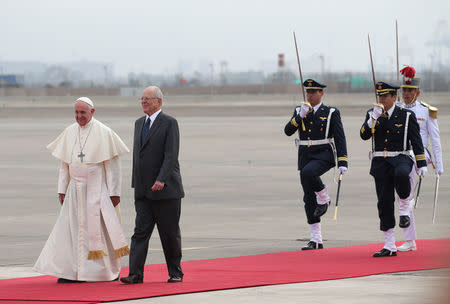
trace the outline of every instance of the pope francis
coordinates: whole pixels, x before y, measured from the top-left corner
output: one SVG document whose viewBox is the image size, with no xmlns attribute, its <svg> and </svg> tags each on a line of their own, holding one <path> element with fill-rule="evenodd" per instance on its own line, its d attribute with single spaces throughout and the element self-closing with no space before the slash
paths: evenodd
<svg viewBox="0 0 450 304">
<path fill-rule="evenodd" d="M 130 151 L 116 133 L 93 117 L 95 111 L 93 102 L 88 97 L 81 97 L 76 100 L 74 105 L 76 122 L 69 126 L 52 142 L 47 147 L 52 155 L 61 161 L 58 184 L 59 201 L 62 205 L 58 219 L 33 269 L 40 273 L 58 277 L 58 283 L 67 283 L 89 281 L 109 281 L 118 279 L 121 263 L 120 258 L 129 254 L 129 249 L 123 233 L 118 214 L 115 210 L 120 201 L 121 174 L 119 156 Z"/>
</svg>

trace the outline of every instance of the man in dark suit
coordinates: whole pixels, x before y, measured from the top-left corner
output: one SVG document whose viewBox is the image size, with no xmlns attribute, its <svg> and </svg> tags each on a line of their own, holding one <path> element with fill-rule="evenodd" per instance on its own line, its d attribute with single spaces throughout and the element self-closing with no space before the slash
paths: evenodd
<svg viewBox="0 0 450 304">
<path fill-rule="evenodd" d="M 347 171 L 348 163 L 346 141 L 344 131 L 339 112 L 337 108 L 327 106 L 322 103 L 322 99 L 326 85 L 311 79 L 307 79 L 303 84 L 306 90 L 307 98 L 309 104 L 303 103 L 302 105 L 295 108 L 293 115 L 286 125 L 284 130 L 286 135 L 290 136 L 298 131 L 300 137 L 296 141 L 298 148 L 298 168 L 303 189 L 304 195 L 305 210 L 310 230 L 310 240 L 301 250 L 323 249 L 320 218 L 327 210 L 330 200 L 327 188 L 323 183 L 320 177 L 325 173 L 336 165 L 336 159 L 338 166 L 338 173 L 343 174 Z"/>
<path fill-rule="evenodd" d="M 146 115 L 135 121 L 133 155 L 132 186 L 134 188 L 136 217 L 134 233 L 132 237 L 129 264 L 129 276 L 121 278 L 122 283 L 143 283 L 143 275 L 145 262 L 148 251 L 149 240 L 156 223 L 158 229 L 167 265 L 170 283 L 182 282 L 183 274 L 180 263 L 182 255 L 181 246 L 181 235 L 179 225 L 181 206 L 181 199 L 184 195 L 178 159 L 179 149 L 179 132 L 177 120 L 161 111 L 163 95 L 159 87 L 151 86 L 143 91 L 141 101 L 143 111 Z"/>
<path fill-rule="evenodd" d="M 427 173 L 426 160 L 418 123 L 414 112 L 395 105 L 399 86 L 379 81 L 376 85 L 376 90 L 380 103 L 375 105 L 373 109 L 368 111 L 360 131 L 360 135 L 363 140 L 373 139 L 370 174 L 374 177 L 378 201 L 377 205 L 380 222 L 380 228 L 384 233 L 385 245 L 379 252 L 374 253 L 373 257 L 388 257 L 397 255 L 397 249 L 395 243 L 395 209 L 394 204 L 395 200 L 394 191 L 395 190 L 403 204 L 408 205 L 411 188 L 409 177 L 413 164 L 411 153 L 411 147 L 418 167 L 418 175 L 423 176 Z M 405 228 L 410 225 L 410 219 L 407 212 L 400 215 L 399 227 Z"/>
</svg>

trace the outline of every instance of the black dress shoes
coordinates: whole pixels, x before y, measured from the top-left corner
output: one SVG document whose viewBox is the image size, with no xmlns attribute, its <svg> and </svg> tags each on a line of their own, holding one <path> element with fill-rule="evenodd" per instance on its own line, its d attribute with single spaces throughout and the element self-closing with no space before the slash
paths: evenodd
<svg viewBox="0 0 450 304">
<path fill-rule="evenodd" d="M 410 217 L 406 215 L 402 215 L 404 216 L 400 216 L 399 227 L 404 228 L 406 228 L 410 226 Z"/>
<path fill-rule="evenodd" d="M 311 242 L 308 242 L 306 246 L 302 247 L 301 250 L 310 250 L 319 249 L 323 249 L 323 244 L 321 243 L 317 243 L 313 241 L 309 241 Z"/>
<path fill-rule="evenodd" d="M 62 278 L 58 278 L 57 283 L 83 283 L 87 281 L 81 281 L 66 279 Z"/>
<path fill-rule="evenodd" d="M 129 284 L 143 283 L 143 277 L 138 275 L 128 275 L 130 276 L 120 278 L 120 280 L 122 283 Z"/>
<path fill-rule="evenodd" d="M 170 283 L 178 283 L 183 281 L 182 277 L 173 276 L 169 278 L 167 282 Z"/>
<path fill-rule="evenodd" d="M 388 249 L 383 248 L 382 250 L 373 254 L 373 257 L 384 257 L 397 256 L 397 252 L 388 250 Z"/>
<path fill-rule="evenodd" d="M 331 203 L 329 202 L 325 204 L 316 204 L 316 207 L 314 211 L 314 217 L 320 217 L 325 214 L 328 208 L 328 205 Z"/>
</svg>

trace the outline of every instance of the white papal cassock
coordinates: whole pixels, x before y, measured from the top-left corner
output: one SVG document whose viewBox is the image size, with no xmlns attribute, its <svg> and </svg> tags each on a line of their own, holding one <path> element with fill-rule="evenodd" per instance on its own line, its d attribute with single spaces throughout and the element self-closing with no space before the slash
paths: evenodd
<svg viewBox="0 0 450 304">
<path fill-rule="evenodd" d="M 71 280 L 88 281 L 105 281 L 112 280 L 118 277 L 121 264 L 120 257 L 130 254 L 118 216 L 109 196 L 120 196 L 121 179 L 119 155 L 130 151 L 116 133 L 92 117 L 90 122 L 81 128 L 76 122 L 68 127 L 51 143 L 47 147 L 55 157 L 61 160 L 58 184 L 58 193 L 66 194 L 58 219 L 33 269 L 37 272 Z M 82 163 L 79 155 L 81 149 L 84 155 Z"/>
</svg>

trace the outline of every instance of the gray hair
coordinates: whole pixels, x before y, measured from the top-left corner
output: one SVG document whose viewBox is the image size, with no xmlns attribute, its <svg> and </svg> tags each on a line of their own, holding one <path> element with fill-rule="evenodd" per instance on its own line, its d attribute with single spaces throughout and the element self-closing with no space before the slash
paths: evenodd
<svg viewBox="0 0 450 304">
<path fill-rule="evenodd" d="M 150 86 L 145 89 L 145 90 L 150 89 L 152 89 L 153 95 L 156 98 L 163 100 L 164 97 L 162 92 L 160 88 L 156 86 Z"/>
</svg>

